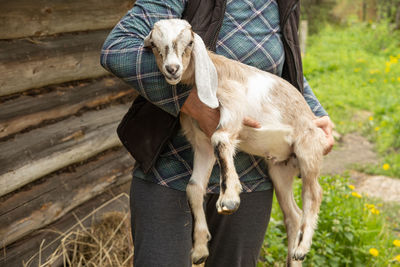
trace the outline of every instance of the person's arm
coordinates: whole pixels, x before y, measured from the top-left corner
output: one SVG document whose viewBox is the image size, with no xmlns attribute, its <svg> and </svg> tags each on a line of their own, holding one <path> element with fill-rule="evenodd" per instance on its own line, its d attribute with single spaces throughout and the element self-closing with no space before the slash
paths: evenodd
<svg viewBox="0 0 400 267">
<path fill-rule="evenodd" d="M 304 76 L 304 90 L 303 95 L 306 101 L 310 107 L 314 114 L 314 115 L 318 117 L 315 121 L 315 124 L 325 132 L 327 140 L 327 146 L 323 154 L 327 154 L 331 151 L 334 144 L 333 129 L 334 125 L 330 118 L 328 114 L 322 106 L 313 92 L 307 81 Z"/>
<path fill-rule="evenodd" d="M 178 115 L 182 106 L 190 92 L 190 88 L 180 85 L 176 86 L 172 86 L 167 83 L 158 68 L 156 64 L 155 58 L 150 49 L 143 47 L 143 40 L 150 32 L 155 22 L 161 19 L 176 18 L 181 18 L 187 0 L 137 0 L 134 6 L 119 22 L 110 33 L 105 42 L 102 49 L 100 62 L 103 67 L 126 82 L 139 92 L 146 99 L 174 116 Z"/>
<path fill-rule="evenodd" d="M 317 98 L 313 92 L 305 77 L 304 76 L 303 82 L 304 80 L 304 88 L 303 95 L 307 103 L 311 109 L 315 116 L 319 117 L 328 116 L 328 114 L 322 106 Z"/>
</svg>

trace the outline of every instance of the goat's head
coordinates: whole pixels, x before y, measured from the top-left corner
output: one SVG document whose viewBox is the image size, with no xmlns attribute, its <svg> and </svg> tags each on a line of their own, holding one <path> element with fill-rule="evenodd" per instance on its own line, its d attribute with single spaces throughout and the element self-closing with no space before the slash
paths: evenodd
<svg viewBox="0 0 400 267">
<path fill-rule="evenodd" d="M 218 100 L 216 94 L 218 83 L 217 73 L 214 65 L 208 55 L 207 50 L 200 36 L 193 32 L 190 25 L 187 21 L 178 19 L 171 19 L 167 20 L 161 20 L 155 23 L 153 28 L 149 35 L 145 38 L 144 43 L 145 47 L 151 47 L 156 59 L 157 64 L 160 70 L 169 84 L 174 85 L 180 82 L 183 75 L 193 59 L 195 71 L 195 81 L 199 98 L 204 103 L 210 107 L 215 108 L 219 106 Z"/>
</svg>

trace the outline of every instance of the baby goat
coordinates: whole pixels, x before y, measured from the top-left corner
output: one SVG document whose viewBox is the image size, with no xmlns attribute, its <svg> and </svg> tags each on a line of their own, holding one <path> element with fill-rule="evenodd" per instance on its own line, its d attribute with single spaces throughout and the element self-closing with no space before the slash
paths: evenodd
<svg viewBox="0 0 400 267">
<path fill-rule="evenodd" d="M 183 131 L 194 150 L 194 162 L 193 173 L 187 187 L 187 194 L 194 218 L 192 261 L 196 264 L 203 262 L 208 255 L 207 243 L 210 237 L 203 208 L 203 199 L 212 169 L 217 157 L 221 168 L 220 195 L 216 205 L 219 213 L 229 214 L 238 209 L 242 188 L 234 164 L 234 155 L 237 148 L 251 154 L 264 157 L 267 162 L 269 171 L 284 218 L 288 239 L 288 252 L 287 265 L 300 265 L 310 248 L 322 197 L 322 190 L 318 182 L 318 178 L 326 141 L 325 134 L 313 122 L 315 117 L 299 91 L 286 81 L 274 75 L 258 69 L 207 51 L 202 39 L 192 31 L 190 24 L 182 19 L 159 20 L 144 41 L 144 45 L 152 48 L 158 66 L 168 83 L 174 85 L 180 82 L 196 88 L 200 100 L 211 108 L 220 108 L 220 125 L 210 139 L 201 131 L 196 121 L 190 117 L 181 113 L 180 118 Z M 300 171 L 303 182 L 302 194 L 303 212 L 299 209 L 294 199 L 292 188 L 293 179 Z M 254 118 L 262 124 L 261 129 L 242 126 L 243 117 Z"/>
</svg>

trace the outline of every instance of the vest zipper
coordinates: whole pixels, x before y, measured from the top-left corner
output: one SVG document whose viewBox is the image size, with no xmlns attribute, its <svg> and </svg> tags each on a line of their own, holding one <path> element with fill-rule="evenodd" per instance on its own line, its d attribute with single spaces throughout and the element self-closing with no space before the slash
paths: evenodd
<svg viewBox="0 0 400 267">
<path fill-rule="evenodd" d="M 215 32 L 214 37 L 211 44 L 213 46 L 211 47 L 214 52 L 215 52 L 216 48 L 216 44 L 219 33 L 222 26 L 223 20 L 225 16 L 226 6 L 226 1 L 224 1 L 224 3 L 222 15 L 220 20 L 219 19 L 219 24 L 218 28 Z"/>
<path fill-rule="evenodd" d="M 291 13 L 294 12 L 294 11 L 297 7 L 299 2 L 297 1 L 296 1 L 290 10 L 287 14 L 283 21 L 285 22 L 281 25 L 284 27 L 285 27 L 286 24 L 288 19 L 289 19 Z"/>
</svg>

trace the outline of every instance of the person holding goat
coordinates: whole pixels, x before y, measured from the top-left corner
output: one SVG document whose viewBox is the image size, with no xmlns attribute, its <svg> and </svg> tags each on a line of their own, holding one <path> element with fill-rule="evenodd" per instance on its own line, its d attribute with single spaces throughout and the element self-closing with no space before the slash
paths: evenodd
<svg viewBox="0 0 400 267">
<path fill-rule="evenodd" d="M 209 48 L 217 53 L 283 77 L 301 91 L 314 113 L 320 118 L 315 123 L 326 132 L 330 148 L 333 144 L 332 124 L 303 77 L 297 34 L 299 7 L 298 1 L 219 1 L 174 0 L 158 1 L 138 0 L 135 5 L 113 30 L 103 46 L 101 62 L 104 67 L 134 87 L 141 94 L 120 124 L 119 133 L 122 141 L 138 162 L 134 170 L 131 191 L 131 211 L 132 233 L 135 247 L 134 266 L 191 266 L 190 252 L 192 245 L 192 219 L 187 201 L 185 190 L 192 171 L 193 152 L 187 140 L 176 128 L 178 113 L 183 112 L 197 120 L 201 129 L 210 137 L 219 124 L 219 111 L 206 106 L 200 102 L 194 89 L 179 85 L 175 86 L 168 85 L 160 72 L 150 49 L 144 47 L 143 41 L 157 20 L 169 18 L 183 18 L 190 22 L 193 30 L 201 36 Z M 235 168 L 239 175 L 243 191 L 240 207 L 234 214 L 227 216 L 219 215 L 215 207 L 218 198 L 220 169 L 217 163 L 213 168 L 205 202 L 206 214 L 212 239 L 210 243 L 210 253 L 205 266 L 255 266 L 269 221 L 273 191 L 265 161 L 261 158 L 239 152 L 235 158 Z M 247 126 L 258 127 L 258 123 L 247 117 L 244 121 Z"/>
</svg>

